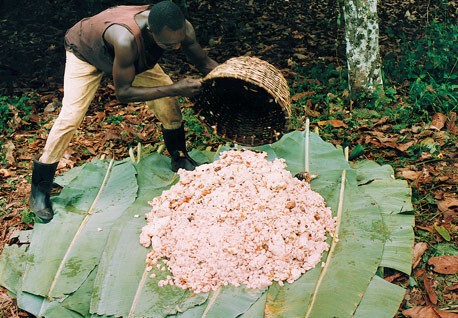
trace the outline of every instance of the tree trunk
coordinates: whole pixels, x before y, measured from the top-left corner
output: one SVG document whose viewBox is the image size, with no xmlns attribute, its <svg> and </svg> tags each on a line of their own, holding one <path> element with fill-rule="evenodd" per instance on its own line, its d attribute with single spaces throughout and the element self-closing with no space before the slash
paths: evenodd
<svg viewBox="0 0 458 318">
<path fill-rule="evenodd" d="M 377 11 L 377 0 L 342 0 L 343 6 L 343 12 L 345 24 L 346 51 L 349 85 L 350 91 L 353 97 L 363 96 L 372 97 L 374 93 L 383 95 L 383 82 L 381 72 L 381 59 L 379 49 L 379 29 Z"/>
</svg>

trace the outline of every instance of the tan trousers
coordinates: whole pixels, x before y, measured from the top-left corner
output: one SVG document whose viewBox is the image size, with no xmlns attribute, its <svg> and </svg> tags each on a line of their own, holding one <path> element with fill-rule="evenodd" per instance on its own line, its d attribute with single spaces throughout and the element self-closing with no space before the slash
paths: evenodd
<svg viewBox="0 0 458 318">
<path fill-rule="evenodd" d="M 61 159 L 77 129 L 79 128 L 100 84 L 104 73 L 99 71 L 92 65 L 79 59 L 72 52 L 67 52 L 64 80 L 64 96 L 62 102 L 62 108 L 48 136 L 42 155 L 39 160 L 41 163 L 53 163 L 57 162 Z M 147 105 L 166 129 L 174 129 L 181 126 L 182 117 L 177 98 L 173 97 L 167 97 L 146 102 Z M 173 83 L 169 76 L 165 74 L 160 66 L 157 63 L 153 68 L 137 75 L 132 84 L 133 86 L 152 87 L 169 85 Z"/>
</svg>

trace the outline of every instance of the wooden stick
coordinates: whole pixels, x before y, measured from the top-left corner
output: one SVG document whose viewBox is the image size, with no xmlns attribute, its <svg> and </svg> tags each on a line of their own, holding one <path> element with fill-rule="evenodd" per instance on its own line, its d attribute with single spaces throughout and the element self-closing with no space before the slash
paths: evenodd
<svg viewBox="0 0 458 318">
<path fill-rule="evenodd" d="M 92 215 L 96 205 L 98 202 L 101 194 L 105 188 L 108 181 L 109 176 L 111 175 L 111 171 L 114 164 L 114 158 L 110 162 L 103 180 L 99 190 L 84 218 L 77 230 L 62 259 L 51 283 L 46 300 L 50 302 L 53 300 L 51 295 L 53 292 L 56 285 L 57 281 L 61 274 L 69 257 L 71 251 L 85 226 L 88 222 L 91 215 Z M 43 317 L 43 310 L 45 309 L 46 301 L 44 301 L 39 313 L 37 317 Z"/>
<path fill-rule="evenodd" d="M 157 150 L 157 153 L 160 153 L 158 154 L 162 153 L 163 149 L 164 151 L 165 145 L 164 144 L 160 144 Z"/>
<path fill-rule="evenodd" d="M 344 195 L 346 174 L 346 170 L 343 169 L 341 177 L 341 184 L 339 198 L 337 214 L 336 227 L 335 231 L 329 251 L 327 258 L 314 289 L 311 300 L 310 300 L 307 311 L 305 317 L 309 317 L 316 299 L 318 291 L 321 285 L 322 281 L 326 274 L 331 259 L 332 259 L 338 240 L 338 236 L 340 228 L 341 221 L 343 208 L 343 199 Z"/>
<path fill-rule="evenodd" d="M 310 132 L 310 121 L 308 117 L 306 120 L 305 135 L 306 133 L 305 140 L 305 172 L 308 173 L 309 173 L 309 142 L 310 136 L 309 138 Z"/>
<path fill-rule="evenodd" d="M 128 317 L 130 318 L 134 317 L 134 315 L 140 296 L 144 286 L 145 285 L 148 274 L 147 268 L 146 267 L 139 282 L 131 307 L 129 311 Z"/>
<path fill-rule="evenodd" d="M 208 304 L 203 314 L 202 313 L 202 318 L 203 318 L 207 317 L 209 310 L 212 309 L 213 306 L 215 302 L 221 291 L 221 287 L 217 287 L 219 288 L 215 291 L 213 293 L 208 302 Z"/>
<path fill-rule="evenodd" d="M 133 163 L 135 164 L 136 162 L 135 155 L 133 149 L 134 148 L 129 147 L 129 155 L 132 162 Z"/>
<path fill-rule="evenodd" d="M 140 142 L 138 142 L 137 147 L 137 158 L 136 163 L 139 163 L 141 161 L 142 153 L 142 146 Z"/>
</svg>

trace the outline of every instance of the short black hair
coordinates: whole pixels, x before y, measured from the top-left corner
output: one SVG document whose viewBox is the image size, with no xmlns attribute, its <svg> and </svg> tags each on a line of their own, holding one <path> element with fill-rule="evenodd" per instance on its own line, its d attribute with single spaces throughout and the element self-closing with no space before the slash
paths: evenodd
<svg viewBox="0 0 458 318">
<path fill-rule="evenodd" d="M 167 27 L 174 31 L 181 29 L 184 26 L 185 18 L 180 8 L 176 4 L 169 0 L 165 0 L 158 3 L 154 5 L 150 8 L 150 12 L 148 18 L 148 22 L 150 30 L 154 33 L 158 33 L 165 27 Z"/>
</svg>

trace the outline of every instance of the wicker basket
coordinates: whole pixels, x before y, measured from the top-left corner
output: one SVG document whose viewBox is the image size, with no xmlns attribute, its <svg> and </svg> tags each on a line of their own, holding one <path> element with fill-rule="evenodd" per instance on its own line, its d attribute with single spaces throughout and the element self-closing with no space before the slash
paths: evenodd
<svg viewBox="0 0 458 318">
<path fill-rule="evenodd" d="M 228 60 L 211 71 L 203 80 L 203 90 L 196 99 L 194 108 L 202 121 L 213 129 L 215 133 L 226 139 L 242 145 L 253 146 L 269 143 L 277 141 L 288 128 L 291 111 L 291 105 L 289 88 L 285 79 L 277 68 L 266 62 L 254 57 L 236 57 Z"/>
</svg>

